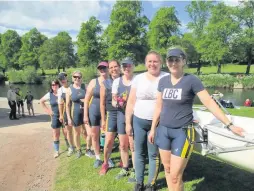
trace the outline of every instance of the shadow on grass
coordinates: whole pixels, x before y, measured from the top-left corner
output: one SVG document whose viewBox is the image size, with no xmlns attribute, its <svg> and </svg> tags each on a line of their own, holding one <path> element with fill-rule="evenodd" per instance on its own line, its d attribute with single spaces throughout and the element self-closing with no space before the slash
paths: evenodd
<svg viewBox="0 0 254 191">
<path fill-rule="evenodd" d="M 185 170 L 183 178 L 184 182 L 194 181 L 198 179 L 203 181 L 192 184 L 192 189 L 196 191 L 210 191 L 221 190 L 225 191 L 236 190 L 242 190 L 240 191 L 247 190 L 254 190 L 253 179 L 253 174 L 244 170 L 235 167 L 223 162 L 206 157 L 196 153 L 193 153 L 189 162 Z"/>
</svg>

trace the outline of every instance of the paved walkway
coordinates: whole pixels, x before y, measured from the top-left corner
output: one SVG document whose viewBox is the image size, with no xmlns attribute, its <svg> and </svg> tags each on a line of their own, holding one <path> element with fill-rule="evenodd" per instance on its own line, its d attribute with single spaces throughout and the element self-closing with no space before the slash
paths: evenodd
<svg viewBox="0 0 254 191">
<path fill-rule="evenodd" d="M 0 173 L 0 191 L 16 191 L 31 190 L 42 191 L 51 190 L 54 176 L 58 159 L 53 159 L 52 137 L 50 125 L 48 116 L 44 114 L 38 102 L 35 99 L 34 105 L 36 116 L 34 117 L 26 117 L 19 120 L 9 120 L 8 115 L 10 110 L 7 103 L 6 98 L 0 98 Z M 25 110 L 26 112 L 26 105 Z"/>
</svg>

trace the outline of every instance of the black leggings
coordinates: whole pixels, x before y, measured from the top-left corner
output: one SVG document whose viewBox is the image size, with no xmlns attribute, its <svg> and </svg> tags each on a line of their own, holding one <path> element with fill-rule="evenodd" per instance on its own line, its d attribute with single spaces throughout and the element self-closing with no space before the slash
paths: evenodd
<svg viewBox="0 0 254 191">
<path fill-rule="evenodd" d="M 13 119 L 17 118 L 16 115 L 16 102 L 14 101 L 12 101 L 12 105 L 10 101 L 8 101 L 9 106 L 11 110 L 10 114 L 9 115 L 10 120 L 11 119 L 15 118 Z"/>
</svg>

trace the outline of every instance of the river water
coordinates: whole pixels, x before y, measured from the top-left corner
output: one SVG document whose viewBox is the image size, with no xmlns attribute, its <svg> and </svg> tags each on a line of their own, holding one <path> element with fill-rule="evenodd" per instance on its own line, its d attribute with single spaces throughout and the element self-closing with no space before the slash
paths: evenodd
<svg viewBox="0 0 254 191">
<path fill-rule="evenodd" d="M 224 94 L 223 100 L 224 99 L 226 99 L 232 101 L 234 105 L 241 106 L 243 105 L 244 101 L 248 98 L 252 100 L 254 100 L 254 90 L 250 90 L 234 89 L 233 90 L 217 88 L 220 92 Z M 30 90 L 36 99 L 40 99 L 42 96 L 46 94 L 49 89 L 49 86 L 45 84 L 39 85 L 16 84 L 15 84 L 14 87 L 19 87 L 22 91 L 24 95 L 25 95 L 28 90 Z M 4 84 L 0 85 L 0 97 L 6 97 L 9 86 L 7 85 L 2 85 Z M 214 93 L 215 89 L 213 88 L 209 88 L 208 90 L 210 94 Z M 198 98 L 196 96 L 195 103 L 196 104 L 200 104 L 200 102 Z"/>
</svg>

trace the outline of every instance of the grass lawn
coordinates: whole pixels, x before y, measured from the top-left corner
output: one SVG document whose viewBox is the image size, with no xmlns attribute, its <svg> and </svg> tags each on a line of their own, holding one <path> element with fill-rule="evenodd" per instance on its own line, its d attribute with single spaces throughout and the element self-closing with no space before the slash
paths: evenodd
<svg viewBox="0 0 254 191">
<path fill-rule="evenodd" d="M 211 157 L 205 157 L 196 152 L 194 152 L 191 157 L 184 174 L 184 183 L 185 191 L 234 191 L 232 190 L 241 191 L 254 190 L 253 178 L 253 174 L 236 167 L 230 165 L 224 162 Z M 127 183 L 127 178 L 118 181 L 114 178 L 121 168 L 115 167 L 109 171 L 106 176 L 98 176 L 99 169 L 94 169 L 93 166 L 94 159 L 91 159 L 83 155 L 80 159 L 76 159 L 75 155 L 68 158 L 66 151 L 60 155 L 58 168 L 56 174 L 54 189 L 56 191 L 129 191 L 133 190 L 133 184 Z M 239 109 L 228 109 L 233 115 L 254 117 L 254 108 L 248 108 L 242 107 Z M 163 167 L 162 165 L 157 182 L 158 190 L 167 191 L 165 176 L 164 175 Z M 112 153 L 112 159 L 117 166 L 120 159 L 119 151 Z M 148 173 L 147 168 L 145 174 L 147 177 Z M 62 146 L 62 150 L 64 150 L 65 146 Z M 84 148 L 84 141 L 83 143 L 83 150 Z"/>
<path fill-rule="evenodd" d="M 238 109 L 231 109 L 227 108 L 227 109 L 231 115 L 238 116 L 247 117 L 254 118 L 254 107 L 241 107 Z M 202 105 L 194 105 L 197 107 L 204 108 L 204 106 Z M 197 109 L 198 111 L 198 108 L 194 108 Z M 205 111 L 207 111 L 206 109 Z"/>
</svg>

